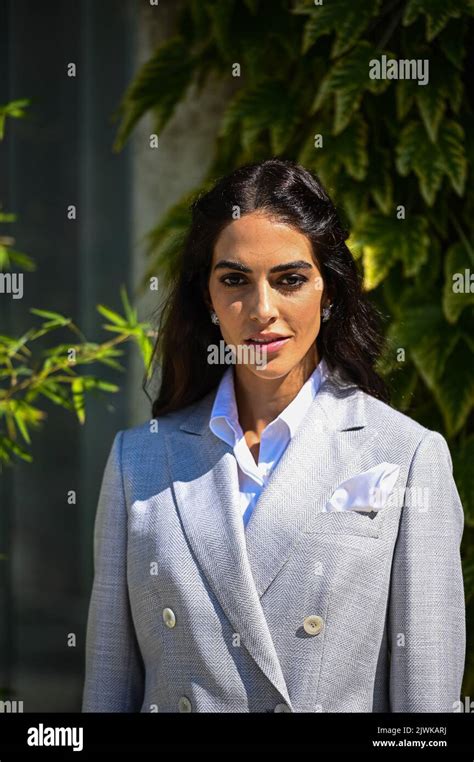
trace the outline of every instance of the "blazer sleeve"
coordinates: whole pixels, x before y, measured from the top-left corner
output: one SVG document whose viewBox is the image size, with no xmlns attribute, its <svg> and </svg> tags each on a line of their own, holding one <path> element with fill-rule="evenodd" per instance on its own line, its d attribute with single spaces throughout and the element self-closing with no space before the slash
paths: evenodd
<svg viewBox="0 0 474 762">
<path fill-rule="evenodd" d="M 419 444 L 411 463 L 398 534 L 393 557 L 388 610 L 388 633 L 390 656 L 389 698 L 391 712 L 453 712 L 453 705 L 460 697 L 465 661 L 466 633 L 464 588 L 460 552 L 464 523 L 463 508 L 453 476 L 451 455 L 446 441 L 438 432 L 428 430 Z"/>
<path fill-rule="evenodd" d="M 82 712 L 139 712 L 142 705 L 144 689 L 144 667 L 132 619 L 127 582 L 127 511 L 122 478 L 121 454 L 123 431 L 116 434 L 106 465 L 100 491 L 94 526 L 94 576 L 87 621 L 85 667 L 82 707 Z"/>
</svg>

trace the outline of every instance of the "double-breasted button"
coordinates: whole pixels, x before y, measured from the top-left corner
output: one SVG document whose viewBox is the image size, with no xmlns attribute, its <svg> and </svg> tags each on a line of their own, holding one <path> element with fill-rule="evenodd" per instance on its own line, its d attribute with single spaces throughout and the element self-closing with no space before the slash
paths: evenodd
<svg viewBox="0 0 474 762">
<path fill-rule="evenodd" d="M 305 618 L 303 623 L 304 631 L 310 635 L 317 635 L 321 630 L 323 626 L 323 620 L 321 616 L 315 615 L 310 615 Z"/>
<path fill-rule="evenodd" d="M 162 613 L 163 619 L 167 627 L 172 628 L 175 626 L 176 622 L 176 617 L 172 609 L 167 607 L 168 608 L 164 608 Z"/>
<path fill-rule="evenodd" d="M 291 710 L 288 706 L 288 705 L 284 703 L 280 703 L 275 706 L 274 710 L 275 714 L 277 712 L 291 712 Z"/>
<path fill-rule="evenodd" d="M 181 696 L 179 699 L 178 704 L 178 708 L 180 713 L 187 712 L 191 712 L 192 710 L 192 706 L 190 700 L 185 696 Z"/>
</svg>

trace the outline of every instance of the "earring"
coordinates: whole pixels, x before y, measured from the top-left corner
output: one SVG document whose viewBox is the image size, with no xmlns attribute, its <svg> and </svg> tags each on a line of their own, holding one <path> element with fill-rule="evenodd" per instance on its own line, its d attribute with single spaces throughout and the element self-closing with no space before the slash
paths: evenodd
<svg viewBox="0 0 474 762">
<path fill-rule="evenodd" d="M 220 323 L 219 319 L 215 311 L 211 311 L 210 316 L 211 316 L 211 320 L 215 325 L 219 325 Z"/>
<path fill-rule="evenodd" d="M 325 322 L 329 319 L 332 306 L 332 304 L 331 304 L 327 307 L 323 308 L 322 314 L 323 313 L 322 321 Z"/>
</svg>

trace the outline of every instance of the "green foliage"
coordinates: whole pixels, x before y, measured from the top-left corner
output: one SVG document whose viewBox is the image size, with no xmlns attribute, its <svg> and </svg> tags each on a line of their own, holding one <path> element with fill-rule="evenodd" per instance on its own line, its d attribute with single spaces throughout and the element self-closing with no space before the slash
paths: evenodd
<svg viewBox="0 0 474 762">
<path fill-rule="evenodd" d="M 442 430 L 449 442 L 456 480 L 467 517 L 463 553 L 467 600 L 474 606 L 474 488 L 472 483 L 474 382 L 472 371 L 474 344 L 473 286 L 468 283 L 474 268 L 474 189 L 471 176 L 474 153 L 474 113 L 468 72 L 464 66 L 472 55 L 474 0 L 332 0 L 316 6 L 313 0 L 287 0 L 231 2 L 189 0 L 185 2 L 174 39 L 159 47 L 151 58 L 173 74 L 139 93 L 148 65 L 142 67 L 123 102 L 119 139 L 122 145 L 138 115 L 159 108 L 162 129 L 184 93 L 184 85 L 194 83 L 203 88 L 211 72 L 235 84 L 219 125 L 214 155 L 203 184 L 178 202 L 156 226 L 149 236 L 150 274 L 159 268 L 167 280 L 173 274 L 189 222 L 189 202 L 221 175 L 244 163 L 275 156 L 295 159 L 321 177 L 351 227 L 349 243 L 375 304 L 389 317 L 386 350 L 378 366 L 393 388 L 393 403 L 431 428 Z M 370 79 L 370 61 L 384 55 L 398 60 L 429 59 L 429 82 L 424 85 L 409 79 Z M 466 693 L 474 691 L 474 664 L 468 661 Z M 464 271 L 468 270 L 467 288 L 453 288 Z M 190 78 L 174 74 L 182 62 Z M 232 77 L 236 61 L 241 65 L 241 78 Z"/>
<path fill-rule="evenodd" d="M 153 350 L 153 332 L 148 324 L 138 321 L 137 311 L 131 307 L 125 287 L 121 287 L 121 295 L 124 317 L 103 305 L 97 307 L 100 314 L 109 321 L 102 327 L 107 331 L 115 334 L 114 338 L 99 344 L 88 341 L 70 318 L 50 310 L 31 308 L 29 312 L 43 319 L 39 327 L 29 329 L 19 337 L 0 335 L 0 473 L 4 466 L 12 466 L 16 458 L 32 462 L 30 450 L 31 441 L 30 430 L 40 428 L 47 416 L 42 407 L 43 398 L 75 414 L 80 424 L 84 424 L 86 419 L 86 394 L 91 393 L 113 393 L 119 391 L 119 387 L 94 375 L 77 372 L 80 366 L 101 363 L 119 371 L 125 370 L 115 359 L 124 353 L 117 346 L 130 340 L 138 344 L 148 376 L 151 371 L 150 362 Z M 26 270 L 35 270 L 35 264 L 30 256 L 13 250 L 14 239 L 9 236 L 0 236 L 0 271 L 11 269 L 14 265 Z M 75 340 L 45 349 L 34 342 L 51 332 L 65 329 L 72 333 Z M 0 107 L 0 136 L 4 135 L 5 117 L 22 117 L 29 101 L 21 100 Z M 0 223 L 11 223 L 17 218 L 12 214 L 0 213 Z"/>
<path fill-rule="evenodd" d="M 71 319 L 55 312 L 34 308 L 29 311 L 43 319 L 39 328 L 32 328 L 20 337 L 0 336 L 0 466 L 12 464 L 14 455 L 30 463 L 32 458 L 27 445 L 31 445 L 30 429 L 39 428 L 47 416 L 41 405 L 41 398 L 45 398 L 75 414 L 80 424 L 84 424 L 86 419 L 85 397 L 87 393 L 94 392 L 114 393 L 119 391 L 119 386 L 101 379 L 95 375 L 78 372 L 79 367 L 99 362 L 120 371 L 125 369 L 114 359 L 124 354 L 117 346 L 131 339 L 137 343 L 141 351 L 144 363 L 148 370 L 153 346 L 151 338 L 152 333 L 148 324 L 138 322 L 136 311 L 130 307 L 126 291 L 122 286 L 121 293 L 125 317 L 102 305 L 98 305 L 98 310 L 109 322 L 102 327 L 107 331 L 116 334 L 114 338 L 100 344 L 88 342 Z M 80 342 L 61 343 L 51 348 L 35 351 L 34 342 L 42 336 L 64 328 L 82 338 Z"/>
</svg>

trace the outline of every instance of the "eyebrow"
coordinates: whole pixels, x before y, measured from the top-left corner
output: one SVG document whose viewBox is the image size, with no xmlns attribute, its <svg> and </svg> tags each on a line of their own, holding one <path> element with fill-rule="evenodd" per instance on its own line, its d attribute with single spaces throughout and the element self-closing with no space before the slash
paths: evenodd
<svg viewBox="0 0 474 762">
<path fill-rule="evenodd" d="M 313 269 L 313 266 L 307 260 L 297 260 L 284 264 L 276 265 L 270 269 L 270 273 L 282 272 L 291 269 Z M 239 262 L 231 260 L 221 260 L 215 265 L 214 270 L 223 269 L 233 269 L 245 273 L 252 273 L 252 269 Z"/>
</svg>

